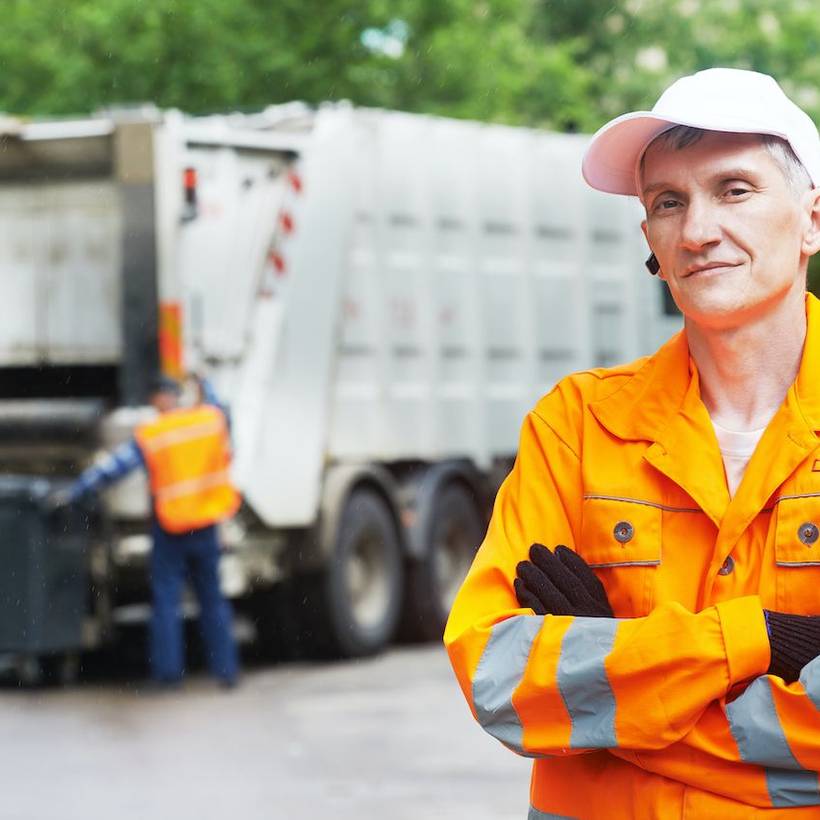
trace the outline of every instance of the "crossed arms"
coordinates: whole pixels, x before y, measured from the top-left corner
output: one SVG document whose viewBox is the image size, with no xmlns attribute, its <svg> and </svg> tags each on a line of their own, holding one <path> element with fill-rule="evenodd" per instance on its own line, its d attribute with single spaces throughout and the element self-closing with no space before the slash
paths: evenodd
<svg viewBox="0 0 820 820">
<path fill-rule="evenodd" d="M 755 805 L 820 805 L 817 772 L 820 766 L 820 662 L 812 660 L 793 683 L 769 673 L 772 662 L 769 634 L 759 596 L 753 595 L 719 603 L 694 614 L 676 602 L 663 603 L 643 618 L 610 618 L 605 593 L 584 576 L 582 564 L 560 551 L 554 560 L 568 571 L 549 590 L 534 579 L 551 578 L 535 561 L 519 570 L 523 551 L 534 542 L 577 544 L 573 512 L 581 509 L 583 495 L 577 454 L 555 439 L 546 459 L 540 445 L 552 432 L 538 416 L 532 416 L 525 423 L 517 465 L 499 493 L 487 538 L 457 599 L 444 638 L 464 694 L 483 728 L 514 750 L 529 756 L 565 755 L 604 749 L 648 770 Z M 755 788 L 742 776 L 752 763 L 764 767 L 766 777 L 755 778 Z M 713 777 L 715 761 L 738 771 L 738 777 Z M 598 612 L 582 608 L 593 602 Z"/>
</svg>

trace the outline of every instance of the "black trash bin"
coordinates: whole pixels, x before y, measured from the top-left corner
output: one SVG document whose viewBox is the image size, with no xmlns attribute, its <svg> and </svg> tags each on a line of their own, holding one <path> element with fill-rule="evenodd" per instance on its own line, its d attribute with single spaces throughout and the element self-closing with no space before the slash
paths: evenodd
<svg viewBox="0 0 820 820">
<path fill-rule="evenodd" d="M 88 611 L 89 592 L 88 563 L 91 517 L 88 509 L 74 506 L 50 510 L 47 503 L 48 494 L 59 485 L 44 479 L 18 476 L 1 476 L 0 481 L 0 653 L 16 653 L 29 658 L 78 651 L 82 646 L 83 621 Z"/>
</svg>

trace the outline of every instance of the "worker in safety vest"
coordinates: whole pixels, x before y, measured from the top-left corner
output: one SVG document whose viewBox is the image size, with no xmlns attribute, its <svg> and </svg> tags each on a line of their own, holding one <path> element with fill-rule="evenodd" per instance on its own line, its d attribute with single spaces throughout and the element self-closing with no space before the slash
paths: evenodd
<svg viewBox="0 0 820 820">
<path fill-rule="evenodd" d="M 751 818 L 820 818 L 820 302 L 805 292 L 809 258 L 820 249 L 820 144 L 815 125 L 766 74 L 712 68 L 676 81 L 650 111 L 627 114 L 605 125 L 593 138 L 583 161 L 583 176 L 597 190 L 640 198 L 645 214 L 642 227 L 653 255 L 647 265 L 665 281 L 684 319 L 684 329 L 653 355 L 623 366 L 571 374 L 540 400 L 524 421 L 516 463 L 498 494 L 489 530 L 451 612 L 444 641 L 463 692 L 479 724 L 509 748 L 534 759 L 529 818 L 747 820 Z"/>
<path fill-rule="evenodd" d="M 186 577 L 190 578 L 199 602 L 201 631 L 210 671 L 226 688 L 238 682 L 238 655 L 232 632 L 231 606 L 221 593 L 218 575 L 220 547 L 216 525 L 236 512 L 240 499 L 229 478 L 230 448 L 228 421 L 206 381 L 199 381 L 202 400 L 196 407 L 178 408 L 180 384 L 164 376 L 157 381 L 150 400 L 158 414 L 155 419 L 137 426 L 133 439 L 82 473 L 62 500 L 67 504 L 119 480 L 140 466 L 147 468 L 153 509 L 151 571 L 153 609 L 150 630 L 150 669 L 152 678 L 159 684 L 177 684 L 182 680 L 184 665 L 183 625 L 179 615 L 181 592 Z"/>
</svg>

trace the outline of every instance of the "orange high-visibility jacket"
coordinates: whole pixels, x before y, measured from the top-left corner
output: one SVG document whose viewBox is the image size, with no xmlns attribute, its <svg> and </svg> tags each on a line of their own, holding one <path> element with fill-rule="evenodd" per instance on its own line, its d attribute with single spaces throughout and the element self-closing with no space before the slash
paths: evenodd
<svg viewBox="0 0 820 820">
<path fill-rule="evenodd" d="M 734 498 L 729 498 L 722 461 L 683 331 L 650 357 L 623 367 L 575 374 L 561 381 L 525 419 L 515 466 L 499 491 L 488 533 L 452 609 L 445 635 L 447 650 L 465 696 L 479 724 L 512 750 L 533 758 L 530 818 L 626 819 L 631 818 L 820 818 L 820 659 L 809 664 L 795 684 L 765 674 L 771 657 L 763 609 L 820 615 L 820 542 L 820 518 L 820 302 L 807 297 L 808 333 L 798 377 L 763 435 Z M 595 569 L 608 594 L 616 619 L 540 616 L 518 605 L 513 587 L 516 568 L 534 542 L 572 547 Z"/>
<path fill-rule="evenodd" d="M 226 419 L 221 410 L 208 404 L 191 409 L 177 409 L 137 428 L 135 438 L 145 458 L 156 517 L 161 527 L 169 533 L 184 533 L 216 523 L 234 514 L 239 507 L 239 497 L 229 478 L 230 445 Z"/>
</svg>

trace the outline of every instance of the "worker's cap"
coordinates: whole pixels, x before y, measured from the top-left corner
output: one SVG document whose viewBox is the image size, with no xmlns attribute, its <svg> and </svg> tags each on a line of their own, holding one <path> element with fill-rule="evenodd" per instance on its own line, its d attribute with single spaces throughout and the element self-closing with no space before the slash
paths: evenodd
<svg viewBox="0 0 820 820">
<path fill-rule="evenodd" d="M 178 396 L 181 394 L 182 387 L 179 381 L 165 374 L 162 374 L 155 377 L 150 384 L 150 394 L 163 393 L 171 393 Z"/>
<path fill-rule="evenodd" d="M 597 131 L 586 151 L 582 165 L 583 176 L 592 187 L 606 192 L 638 196 L 638 166 L 645 150 L 658 135 L 678 125 L 719 132 L 764 134 L 779 137 L 788 143 L 808 173 L 814 186 L 820 185 L 820 136 L 811 118 L 786 96 L 776 81 L 768 75 L 752 71 L 726 68 L 712 68 L 678 79 L 663 93 L 651 111 L 631 112 L 615 118 Z"/>
</svg>

